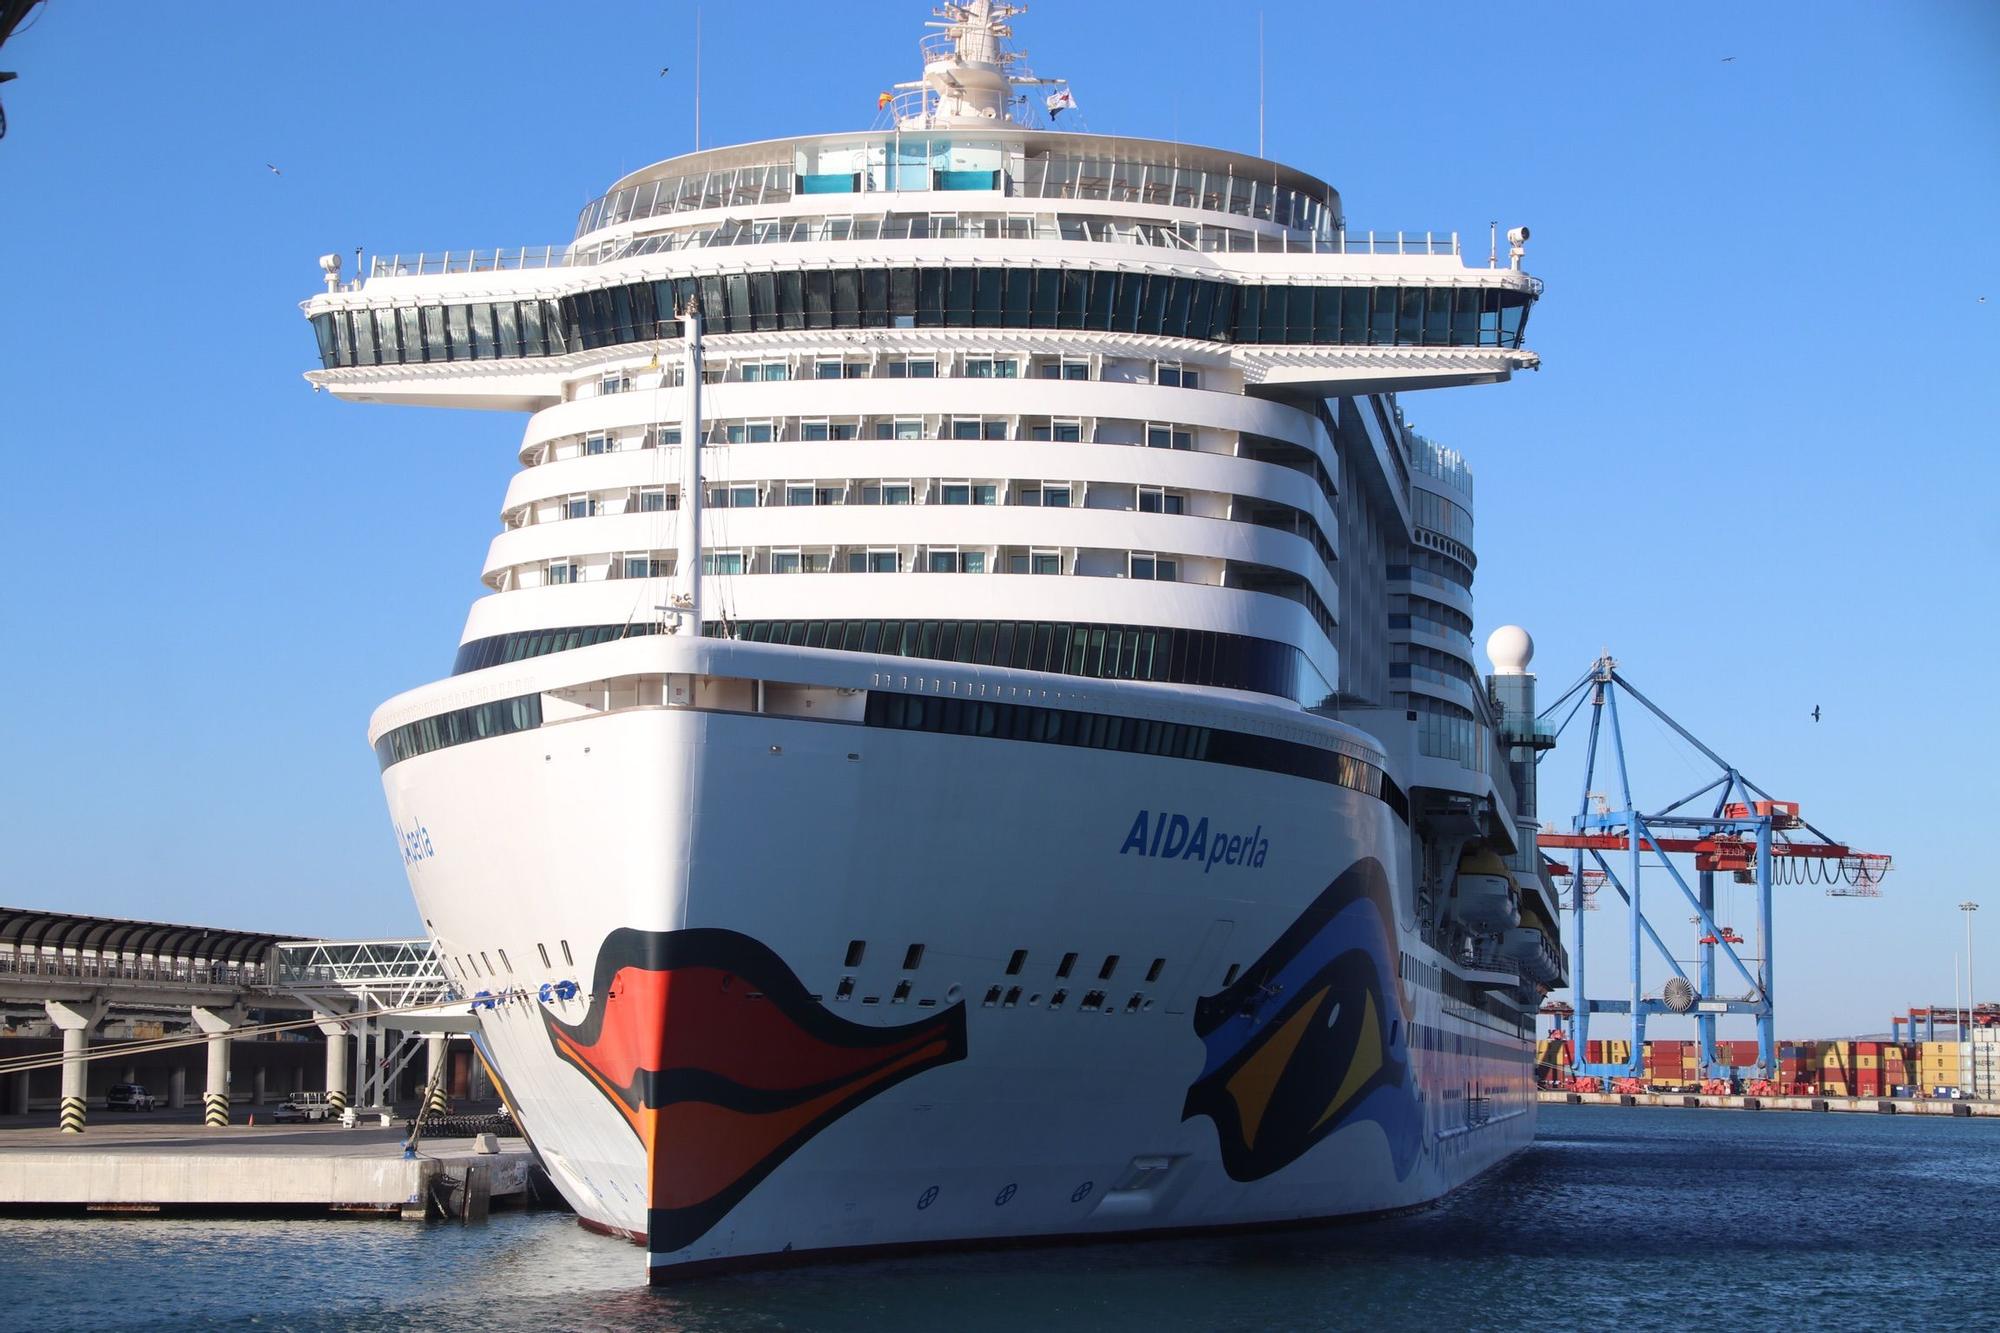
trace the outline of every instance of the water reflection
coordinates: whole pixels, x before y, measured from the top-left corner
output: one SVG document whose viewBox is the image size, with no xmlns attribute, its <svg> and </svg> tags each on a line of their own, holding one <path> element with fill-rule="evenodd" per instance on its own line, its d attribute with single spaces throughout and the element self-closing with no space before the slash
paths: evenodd
<svg viewBox="0 0 2000 1333">
<path fill-rule="evenodd" d="M 1451 1328 L 1681 1324 L 1694 1319 L 1764 1327 L 1883 1319 L 1965 1323 L 1970 1293 L 1992 1292 L 1999 1253 L 1988 1202 L 2000 1180 L 1999 1123 L 1979 1121 L 1557 1107 L 1546 1109 L 1538 1145 L 1436 1209 L 1380 1223 L 1188 1240 L 1030 1249 L 817 1267 L 646 1290 L 637 1249 L 583 1231 L 562 1214 L 509 1214 L 476 1229 L 377 1222 L 0 1218 L 0 1295 L 8 1326 L 42 1330 L 124 1325 L 300 1329 L 394 1328 L 743 1330 L 940 1328 L 1364 1328 L 1421 1320 Z"/>
</svg>

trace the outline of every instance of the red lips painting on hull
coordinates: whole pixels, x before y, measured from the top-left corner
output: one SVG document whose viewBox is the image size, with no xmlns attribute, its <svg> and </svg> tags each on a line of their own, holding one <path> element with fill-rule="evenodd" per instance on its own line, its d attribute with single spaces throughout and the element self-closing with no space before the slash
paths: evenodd
<svg viewBox="0 0 2000 1333">
<path fill-rule="evenodd" d="M 826 1011 L 775 953 L 750 936 L 719 928 L 650 933 L 620 928 L 607 938 L 598 958 L 589 1011 L 577 1025 L 566 1024 L 544 1008 L 544 1024 L 558 1054 L 588 1077 L 623 1114 L 646 1149 L 648 1164 L 648 1250 L 673 1253 L 695 1242 L 777 1166 L 826 1126 L 900 1081 L 967 1055 L 964 1003 L 898 1028 L 849 1022 Z"/>
</svg>

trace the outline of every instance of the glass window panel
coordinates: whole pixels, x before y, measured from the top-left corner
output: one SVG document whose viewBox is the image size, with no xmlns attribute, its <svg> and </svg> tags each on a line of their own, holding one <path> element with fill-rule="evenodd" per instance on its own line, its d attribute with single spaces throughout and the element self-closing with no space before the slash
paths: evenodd
<svg viewBox="0 0 2000 1333">
<path fill-rule="evenodd" d="M 780 327 L 786 331 L 805 328 L 804 276 L 800 271 L 794 270 L 777 275 L 777 307 Z"/>
<path fill-rule="evenodd" d="M 885 327 L 889 325 L 891 313 L 889 272 L 884 269 L 873 268 L 862 271 L 862 322 L 865 327 Z"/>
<path fill-rule="evenodd" d="M 835 327 L 844 328 L 858 327 L 860 323 L 860 276 L 858 271 L 851 269 L 835 270 L 833 277 L 833 318 Z"/>
<path fill-rule="evenodd" d="M 827 271 L 814 271 L 805 274 L 806 323 L 808 328 L 822 329 L 832 327 L 832 274 Z"/>
<path fill-rule="evenodd" d="M 769 272 L 749 274 L 749 309 L 751 317 L 751 328 L 755 331 L 770 331 L 778 328 L 777 311 L 777 275 Z"/>
<path fill-rule="evenodd" d="M 1059 269 L 1045 268 L 1034 271 L 1030 322 L 1032 327 L 1045 329 L 1058 327 L 1063 277 Z"/>
</svg>

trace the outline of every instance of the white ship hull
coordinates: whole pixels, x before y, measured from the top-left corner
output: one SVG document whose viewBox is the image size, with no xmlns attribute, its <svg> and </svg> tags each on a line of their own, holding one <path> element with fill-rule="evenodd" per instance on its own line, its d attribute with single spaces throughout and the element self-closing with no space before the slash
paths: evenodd
<svg viewBox="0 0 2000 1333">
<path fill-rule="evenodd" d="M 647 1242 L 653 1276 L 824 1251 L 1284 1222 L 1392 1210 L 1436 1199 L 1533 1138 L 1531 1033 L 1444 1000 L 1438 956 L 1419 942 L 1409 887 L 1410 832 L 1387 801 L 1321 781 L 1207 762 L 818 720 L 659 706 L 626 709 L 419 755 L 384 772 L 391 812 L 409 837 L 412 885 L 426 921 L 474 988 L 508 996 L 480 1013 L 483 1049 L 554 1180 L 589 1225 Z M 1161 688 L 1097 683 L 1091 697 L 1114 713 L 1122 695 L 1160 705 Z"/>
</svg>

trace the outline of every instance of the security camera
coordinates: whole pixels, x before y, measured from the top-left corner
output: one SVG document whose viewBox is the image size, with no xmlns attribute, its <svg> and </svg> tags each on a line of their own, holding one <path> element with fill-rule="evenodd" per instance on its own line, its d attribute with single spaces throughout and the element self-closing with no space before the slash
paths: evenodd
<svg viewBox="0 0 2000 1333">
<path fill-rule="evenodd" d="M 1525 226 L 1511 228 L 1507 234 L 1508 243 L 1516 246 L 1524 244 L 1530 237 L 1530 229 Z"/>
</svg>

